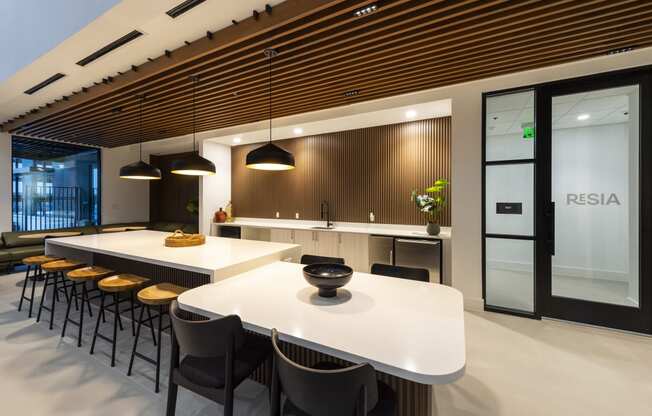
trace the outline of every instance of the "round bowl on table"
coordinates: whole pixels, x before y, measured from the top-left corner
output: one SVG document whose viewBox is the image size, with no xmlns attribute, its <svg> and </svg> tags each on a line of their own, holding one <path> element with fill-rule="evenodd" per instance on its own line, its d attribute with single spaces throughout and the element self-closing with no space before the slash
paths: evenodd
<svg viewBox="0 0 652 416">
<path fill-rule="evenodd" d="M 351 267 L 342 264 L 328 263 L 317 263 L 308 265 L 303 268 L 303 275 L 306 281 L 313 286 L 318 288 L 318 294 L 322 297 L 335 297 L 337 293 L 337 289 L 344 286 L 351 280 L 353 271 Z"/>
</svg>

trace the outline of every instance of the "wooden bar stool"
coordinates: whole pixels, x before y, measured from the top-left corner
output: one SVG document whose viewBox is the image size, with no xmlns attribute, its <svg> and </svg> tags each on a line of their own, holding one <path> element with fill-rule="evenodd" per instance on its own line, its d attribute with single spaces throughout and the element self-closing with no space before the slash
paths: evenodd
<svg viewBox="0 0 652 416">
<path fill-rule="evenodd" d="M 37 322 L 40 322 L 41 315 L 43 310 L 49 311 L 50 317 L 49 329 L 53 330 L 53 321 L 55 313 L 55 308 L 59 290 L 63 290 L 68 301 L 70 299 L 67 290 L 70 285 L 66 284 L 64 277 L 64 273 L 78 268 L 84 267 L 84 263 L 69 259 L 63 259 L 45 263 L 41 265 L 42 270 L 46 273 L 44 284 L 37 317 Z M 53 286 L 51 306 L 49 307 L 44 306 L 44 300 L 48 286 Z M 59 287 L 59 281 L 61 281 L 61 287 Z M 75 307 L 78 308 L 77 302 Z"/>
<path fill-rule="evenodd" d="M 98 266 L 89 266 L 70 271 L 65 275 L 72 283 L 71 293 L 68 301 L 64 323 L 62 330 L 61 337 L 65 337 L 67 326 L 69 322 L 74 325 L 78 326 L 77 346 L 81 348 L 82 342 L 82 338 L 85 309 L 86 305 L 89 315 L 92 319 L 92 313 L 90 305 L 90 301 L 100 296 L 99 294 L 92 298 L 88 294 L 98 290 L 96 286 L 89 290 L 87 286 L 87 282 L 96 283 L 99 279 L 104 278 L 114 273 L 114 271 Z M 81 305 L 79 321 L 76 321 L 70 318 L 70 311 L 73 298 L 76 299 L 81 296 Z M 81 293 L 78 292 L 78 287 L 81 287 Z"/>
<path fill-rule="evenodd" d="M 121 302 L 130 301 L 130 308 L 122 311 L 130 310 L 132 322 L 132 333 L 135 337 L 135 323 L 133 290 L 142 287 L 149 279 L 139 276 L 131 274 L 121 274 L 101 279 L 98 283 L 98 287 L 101 292 L 101 298 L 100 311 L 97 318 L 90 354 L 94 353 L 95 344 L 98 337 L 112 344 L 111 368 L 115 366 L 115 356 L 117 340 L 117 332 L 118 326 L 123 329 L 120 317 L 121 312 L 119 306 Z M 101 318 L 104 314 L 106 310 L 110 310 L 113 307 L 114 318 L 113 325 L 113 337 L 111 338 L 105 336 L 98 331 L 101 323 Z M 105 305 L 106 294 L 113 294 L 113 303 L 109 305 Z M 120 299 L 120 294 L 129 292 L 129 298 Z"/>
<path fill-rule="evenodd" d="M 164 328 L 162 324 L 164 315 L 169 315 L 169 306 L 179 295 L 189 289 L 169 283 L 161 283 L 141 289 L 137 294 L 138 300 L 144 305 L 141 309 L 127 375 L 131 376 L 134 360 L 136 356 L 154 365 L 156 369 L 155 392 L 159 393 L 160 364 L 161 348 L 161 337 L 162 331 L 170 328 L 170 325 Z M 155 360 L 138 352 L 137 347 L 139 339 L 141 327 L 144 322 L 147 322 L 152 332 L 154 343 L 157 347 L 157 352 Z M 153 323 L 154 319 L 158 319 L 157 337 L 154 337 L 153 328 Z M 152 318 L 150 307 L 157 307 L 157 314 Z M 144 313 L 146 309 L 149 317 L 144 321 Z M 158 344 L 155 342 L 158 337 Z"/>
<path fill-rule="evenodd" d="M 23 301 L 25 300 L 30 303 L 28 317 L 31 319 L 32 315 L 36 282 L 43 279 L 43 272 L 41 266 L 42 264 L 58 260 L 61 258 L 50 256 L 41 255 L 39 256 L 33 256 L 25 258 L 21 262 L 27 266 L 25 278 L 19 303 L 18 311 L 22 310 Z M 30 279 L 32 283 L 31 288 L 31 293 L 29 297 L 25 296 L 27 285 Z M 32 275 L 30 277 L 30 271 L 32 271 Z"/>
</svg>

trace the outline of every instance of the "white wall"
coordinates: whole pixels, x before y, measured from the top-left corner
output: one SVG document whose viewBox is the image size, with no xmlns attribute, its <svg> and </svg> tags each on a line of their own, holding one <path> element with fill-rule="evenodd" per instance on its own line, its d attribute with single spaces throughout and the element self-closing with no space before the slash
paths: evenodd
<svg viewBox="0 0 652 416">
<path fill-rule="evenodd" d="M 220 207 L 224 208 L 231 199 L 231 150 L 230 146 L 205 141 L 201 143 L 200 151 L 201 155 L 215 164 L 216 168 L 216 175 L 206 176 L 201 178 L 199 192 L 200 196 L 199 219 L 199 230 L 206 235 L 210 235 L 212 220 L 214 214 Z"/>
<path fill-rule="evenodd" d="M 453 208 L 452 215 L 452 261 L 453 285 L 464 293 L 467 308 L 474 309 L 482 307 L 481 217 L 482 203 L 481 163 L 482 93 L 552 81 L 626 68 L 652 64 L 652 49 L 648 48 L 623 54 L 599 57 L 583 61 L 492 78 L 425 91 L 409 95 L 412 101 L 416 103 L 452 98 L 452 154 L 451 203 Z M 408 95 L 401 97 L 404 102 Z"/>
<path fill-rule="evenodd" d="M 0 133 L 0 231 L 10 231 L 12 228 L 11 214 L 12 210 L 11 201 L 11 196 L 12 192 L 11 187 L 11 135 L 7 133 Z"/>
<path fill-rule="evenodd" d="M 110 149 L 102 149 L 102 175 L 101 179 L 102 187 L 101 212 L 103 224 L 108 224 L 124 222 L 149 221 L 149 181 L 119 179 L 119 169 L 123 166 L 135 162 L 139 159 L 139 153 L 138 144 Z M 145 162 L 149 159 L 148 155 L 143 155 Z"/>
</svg>

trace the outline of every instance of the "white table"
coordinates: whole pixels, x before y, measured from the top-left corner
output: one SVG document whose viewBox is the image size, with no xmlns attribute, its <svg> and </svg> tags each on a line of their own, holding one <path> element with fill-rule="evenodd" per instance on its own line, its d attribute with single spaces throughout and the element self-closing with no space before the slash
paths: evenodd
<svg viewBox="0 0 652 416">
<path fill-rule="evenodd" d="M 112 233 L 104 233 L 71 237 L 46 239 L 46 254 L 70 257 L 90 264 L 94 253 L 161 266 L 177 270 L 192 272 L 210 276 L 210 281 L 217 281 L 278 260 L 291 259 L 297 261 L 300 254 L 300 245 L 290 244 L 243 240 L 214 237 L 206 237 L 206 244 L 198 246 L 174 248 L 165 246 L 164 239 L 172 233 L 147 230 Z"/>
<path fill-rule="evenodd" d="M 276 327 L 282 340 L 352 362 L 369 362 L 379 371 L 409 381 L 429 385 L 453 382 L 464 374 L 466 362 L 463 305 L 462 294 L 452 287 L 355 272 L 350 283 L 339 291 L 337 298 L 326 299 L 316 296 L 317 289 L 309 285 L 303 278 L 301 264 L 275 262 L 222 281 L 193 289 L 182 294 L 177 300 L 182 309 L 210 317 L 217 317 L 233 314 L 239 315 L 246 329 L 267 335 Z"/>
</svg>

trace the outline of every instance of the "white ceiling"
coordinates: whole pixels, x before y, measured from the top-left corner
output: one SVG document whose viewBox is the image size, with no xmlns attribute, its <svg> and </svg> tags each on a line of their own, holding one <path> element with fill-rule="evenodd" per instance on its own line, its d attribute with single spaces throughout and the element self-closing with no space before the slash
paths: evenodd
<svg viewBox="0 0 652 416">
<path fill-rule="evenodd" d="M 552 114 L 553 128 L 560 129 L 596 125 L 623 123 L 629 121 L 629 104 L 633 94 L 637 97 L 638 92 L 637 87 L 629 86 L 583 93 L 552 97 Z M 534 94 L 530 91 L 493 97 L 487 99 L 487 133 L 492 136 L 522 132 L 523 126 L 533 122 L 534 108 Z M 577 118 L 583 115 L 585 119 Z"/>
<path fill-rule="evenodd" d="M 0 121 L 4 121 L 32 109 L 53 101 L 109 76 L 115 76 L 118 71 L 126 72 L 133 65 L 138 65 L 163 54 L 166 49 L 173 50 L 184 45 L 184 41 L 192 41 L 204 36 L 208 30 L 214 32 L 231 24 L 231 20 L 242 20 L 252 15 L 253 10 L 264 11 L 265 4 L 276 5 L 283 0 L 208 0 L 174 20 L 164 13 L 184 0 L 159 0 L 153 1 L 123 0 L 48 52 L 0 83 Z M 142 31 L 144 35 L 84 67 L 78 66 L 76 62 L 109 43 L 135 29 Z M 50 77 L 59 71 L 67 76 L 30 96 L 22 92 Z M 15 43 L 11 47 L 18 48 L 19 43 Z M 15 48 L 12 53 L 20 53 Z"/>
<path fill-rule="evenodd" d="M 449 116 L 452 114 L 451 99 L 401 106 L 372 111 L 361 112 L 353 114 L 336 116 L 316 111 L 312 118 L 306 118 L 302 120 L 298 118 L 276 119 L 272 122 L 274 126 L 272 133 L 274 141 L 288 138 L 314 135 L 332 132 L 349 130 L 433 118 Z M 210 138 L 207 141 L 228 145 L 235 145 L 262 142 L 268 140 L 270 130 L 257 128 L 247 131 Z M 237 137 L 240 141 L 234 141 Z M 299 132 L 294 129 L 301 129 Z"/>
</svg>

